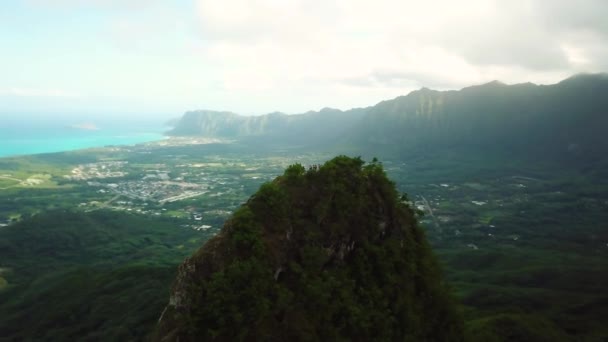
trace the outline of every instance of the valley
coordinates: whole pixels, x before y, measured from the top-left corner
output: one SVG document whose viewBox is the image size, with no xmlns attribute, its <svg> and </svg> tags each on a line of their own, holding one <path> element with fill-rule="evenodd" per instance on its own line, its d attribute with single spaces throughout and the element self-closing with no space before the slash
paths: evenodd
<svg viewBox="0 0 608 342">
<path fill-rule="evenodd" d="M 386 173 L 404 203 L 413 210 L 405 217 L 421 222 L 422 230 L 437 257 L 451 291 L 457 299 L 471 341 L 602 341 L 608 334 L 608 273 L 608 188 L 606 150 L 606 75 L 577 75 L 553 85 L 491 83 L 445 92 L 423 89 L 368 107 L 345 111 L 326 109 L 295 115 L 276 113 L 252 117 L 223 112 L 193 111 L 184 114 L 166 140 L 130 146 L 117 146 L 0 159 L 0 268 L 4 269 L 0 281 L 0 315 L 10 317 L 5 326 L 29 325 L 30 307 L 46 291 L 50 299 L 40 301 L 57 309 L 51 316 L 36 312 L 46 322 L 30 332 L 13 328 L 15 340 L 56 334 L 64 339 L 83 328 L 95 340 L 98 335 L 139 339 L 152 332 L 166 301 L 167 292 L 179 263 L 220 232 L 226 221 L 233 218 L 258 190 L 273 193 L 271 181 L 288 170 L 302 176 L 300 164 L 314 179 L 320 166 L 338 155 L 361 156 L 372 170 Z M 122 317 L 130 323 L 122 325 L 112 304 L 144 289 L 136 304 L 147 308 L 145 317 L 136 313 Z M 91 318 L 77 320 L 58 307 L 64 287 L 74 290 L 73 306 L 91 303 L 83 312 Z M 317 228 L 332 204 L 319 207 L 309 197 L 317 221 L 304 218 Z M 340 225 L 357 229 L 358 223 L 347 223 L 350 199 L 339 209 Z M 129 275 L 132 268 L 141 278 L 157 284 L 152 290 Z M 75 288 L 80 281 L 90 281 L 91 290 Z M 105 299 L 97 301 L 97 290 L 104 292 L 109 283 Z M 89 327 L 103 321 L 108 327 L 99 330 Z M 299 192 L 302 197 L 317 193 L 311 189 Z M 48 329 L 68 321 L 65 329 Z M 342 179 L 331 177 L 333 183 L 342 183 Z M 88 275 L 101 269 L 98 277 Z M 284 221 L 270 226 L 284 227 Z M 361 214 L 361 220 L 374 219 Z M 275 198 L 274 205 L 284 204 Z"/>
<path fill-rule="evenodd" d="M 599 180 L 584 178 L 576 168 L 558 168 L 553 165 L 514 160 L 507 165 L 488 156 L 452 159 L 448 154 L 429 155 L 409 159 L 387 158 L 382 160 L 386 172 L 418 211 L 423 225 L 453 289 L 464 304 L 465 316 L 470 326 L 494 324 L 479 320 L 506 313 L 517 315 L 532 315 L 555 328 L 573 334 L 600 334 L 605 331 L 601 324 L 599 303 L 606 298 L 604 287 L 608 281 L 601 270 L 608 266 L 608 233 L 596 222 L 608 222 L 608 185 Z M 170 146 L 146 143 L 129 147 L 70 152 L 0 160 L 0 174 L 45 175 L 46 181 L 28 186 L 21 186 L 0 190 L 0 223 L 6 226 L 33 215 L 51 210 L 66 209 L 79 212 L 114 211 L 145 218 L 168 220 L 175 231 L 188 230 L 202 242 L 218 233 L 225 220 L 261 185 L 273 179 L 289 165 L 297 162 L 305 166 L 317 165 L 330 158 L 332 154 L 293 149 L 280 149 L 258 152 L 230 144 L 182 144 Z M 581 319 L 577 313 L 583 307 L 591 307 Z M 10 273 L 2 276 L 9 285 L 12 281 Z M 27 174 L 18 165 L 28 165 Z M 579 279 L 589 279 L 582 286 Z M 575 279 L 566 274 L 577 274 Z"/>
<path fill-rule="evenodd" d="M 295 341 L 608 342 L 608 48 L 607 1 L 295 1 L 147 1 L 19 0 L 1 2 L 0 161 L 0 342 L 43 341 L 142 341 L 165 342 L 228 341 Z"/>
</svg>

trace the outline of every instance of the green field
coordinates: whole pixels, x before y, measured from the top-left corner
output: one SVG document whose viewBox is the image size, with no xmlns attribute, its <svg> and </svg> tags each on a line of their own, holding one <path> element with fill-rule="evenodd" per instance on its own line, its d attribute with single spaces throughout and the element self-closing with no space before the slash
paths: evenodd
<svg viewBox="0 0 608 342">
<path fill-rule="evenodd" d="M 2 178 L 4 177 L 0 176 L 0 190 L 5 189 L 11 187 L 17 186 L 21 181 L 16 179 Z"/>
</svg>

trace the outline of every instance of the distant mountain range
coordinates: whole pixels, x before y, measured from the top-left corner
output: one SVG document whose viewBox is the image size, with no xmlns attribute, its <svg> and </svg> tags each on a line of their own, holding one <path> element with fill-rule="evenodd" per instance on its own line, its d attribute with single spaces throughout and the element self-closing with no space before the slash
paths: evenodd
<svg viewBox="0 0 608 342">
<path fill-rule="evenodd" d="M 608 150 L 608 138 L 605 133 L 608 129 L 608 74 L 579 74 L 552 85 L 539 85 L 528 83 L 509 85 L 496 81 L 481 85 L 468 87 L 458 91 L 437 91 L 424 88 L 394 99 L 381 102 L 373 106 L 345 111 L 327 108 L 320 111 L 294 115 L 272 113 L 260 116 L 243 116 L 228 112 L 202 111 L 188 111 L 168 134 L 175 136 L 202 136 L 243 140 L 270 141 L 277 144 L 290 145 L 311 145 L 318 144 L 395 152 L 461 147 L 505 152 L 532 151 L 543 153 L 601 153 Z"/>
<path fill-rule="evenodd" d="M 275 112 L 260 116 L 244 116 L 229 112 L 223 112 L 203 110 L 186 112 L 174 128 L 167 134 L 175 136 L 200 136 L 231 139 L 251 139 L 281 143 L 306 145 L 334 141 L 339 137 L 343 136 L 353 129 L 366 113 L 366 109 L 355 109 L 344 112 L 336 109 L 326 108 L 318 112 L 312 111 L 303 114 L 289 115 L 283 113 Z"/>
</svg>

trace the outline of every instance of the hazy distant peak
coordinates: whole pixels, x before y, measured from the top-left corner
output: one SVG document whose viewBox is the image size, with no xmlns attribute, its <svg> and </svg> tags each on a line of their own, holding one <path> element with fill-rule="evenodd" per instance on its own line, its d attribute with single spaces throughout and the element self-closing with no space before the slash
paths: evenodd
<svg viewBox="0 0 608 342">
<path fill-rule="evenodd" d="M 462 90 L 469 89 L 489 88 L 506 87 L 510 86 L 510 85 L 498 80 L 492 80 L 492 81 L 463 88 Z"/>
<path fill-rule="evenodd" d="M 489 82 L 485 84 L 483 85 L 485 86 L 506 86 L 507 84 L 498 80 L 494 80 Z"/>
<path fill-rule="evenodd" d="M 471 91 L 492 91 L 494 90 L 506 88 L 513 87 L 514 85 L 504 83 L 504 82 L 498 80 L 494 80 L 489 82 L 481 84 L 475 85 L 470 86 L 462 88 L 460 91 L 468 92 Z"/>
<path fill-rule="evenodd" d="M 265 116 L 271 118 L 287 116 L 288 114 L 281 112 L 277 111 L 273 111 L 275 112 L 272 112 L 261 116 Z"/>
<path fill-rule="evenodd" d="M 422 98 L 430 97 L 435 96 L 443 92 L 425 87 L 410 92 L 406 95 L 402 95 L 389 100 L 382 101 L 375 106 L 380 106 L 392 103 L 399 103 L 411 101 L 417 101 Z"/>
<path fill-rule="evenodd" d="M 319 111 L 320 113 L 331 112 L 341 112 L 341 110 L 334 108 L 329 107 L 325 107 L 323 108 Z"/>
<path fill-rule="evenodd" d="M 584 82 L 601 81 L 608 81 L 608 73 L 579 73 L 574 75 L 559 82 L 558 84 L 563 84 Z"/>
</svg>

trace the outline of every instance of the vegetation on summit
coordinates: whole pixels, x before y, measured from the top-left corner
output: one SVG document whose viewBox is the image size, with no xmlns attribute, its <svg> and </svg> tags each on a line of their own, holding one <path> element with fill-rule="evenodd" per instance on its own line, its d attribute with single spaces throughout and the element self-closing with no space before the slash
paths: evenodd
<svg viewBox="0 0 608 342">
<path fill-rule="evenodd" d="M 463 324 L 441 276 L 440 271 L 423 232 L 418 226 L 416 213 L 398 193 L 379 163 L 375 161 L 367 165 L 359 158 L 341 156 L 307 170 L 299 164 L 291 165 L 282 176 L 264 185 L 234 215 L 225 225 L 220 234 L 210 240 L 180 267 L 168 306 L 162 316 L 157 339 L 181 341 L 208 339 L 227 340 L 406 340 L 463 341 Z"/>
</svg>

